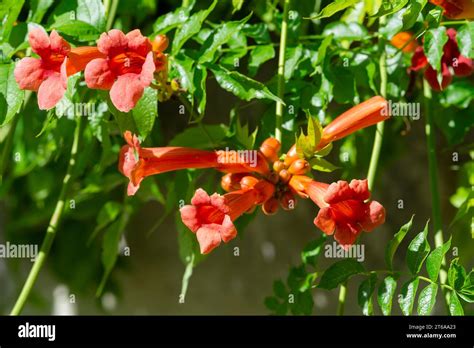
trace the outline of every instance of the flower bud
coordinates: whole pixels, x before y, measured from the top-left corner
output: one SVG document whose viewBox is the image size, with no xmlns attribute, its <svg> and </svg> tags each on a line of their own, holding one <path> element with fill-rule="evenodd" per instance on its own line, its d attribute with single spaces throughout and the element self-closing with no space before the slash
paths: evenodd
<svg viewBox="0 0 474 348">
<path fill-rule="evenodd" d="M 162 34 L 155 36 L 155 37 L 152 43 L 152 50 L 155 52 L 161 52 L 165 51 L 168 46 L 169 42 L 169 41 L 166 35 L 163 35 Z"/>
<path fill-rule="evenodd" d="M 278 173 L 282 170 L 285 169 L 285 166 L 283 162 L 278 160 L 273 163 L 273 167 L 274 171 Z"/>
<path fill-rule="evenodd" d="M 239 173 L 228 173 L 221 178 L 221 187 L 227 192 L 235 191 L 236 190 L 240 190 L 241 188 L 240 182 L 245 174 Z"/>
<path fill-rule="evenodd" d="M 296 150 L 296 145 L 293 145 L 287 153 L 285 158 L 284 161 L 285 166 L 288 167 L 297 159 L 299 158 L 299 157 Z"/>
<path fill-rule="evenodd" d="M 290 174 L 297 175 L 302 175 L 308 172 L 310 168 L 309 164 L 306 160 L 302 159 L 297 159 L 291 164 L 288 170 Z"/>
<path fill-rule="evenodd" d="M 296 205 L 296 200 L 294 194 L 289 191 L 287 191 L 283 193 L 279 201 L 281 206 L 284 210 L 289 211 L 294 209 Z"/>
<path fill-rule="evenodd" d="M 284 169 L 279 172 L 280 179 L 283 183 L 287 183 L 291 178 L 291 174 L 285 169 Z"/>
<path fill-rule="evenodd" d="M 258 179 L 252 176 L 247 176 L 249 175 L 245 176 L 240 180 L 240 184 L 241 188 L 245 190 L 248 189 L 253 188 L 259 181 Z"/>
<path fill-rule="evenodd" d="M 277 199 L 273 197 L 271 197 L 271 198 L 264 202 L 262 206 L 262 210 L 265 215 L 273 215 L 277 213 L 279 207 L 279 203 Z"/>
<path fill-rule="evenodd" d="M 265 157 L 268 161 L 273 162 L 277 161 L 279 156 L 278 156 L 281 146 L 280 142 L 277 139 L 273 138 L 269 138 L 264 141 L 260 147 L 260 151 Z"/>
<path fill-rule="evenodd" d="M 258 199 L 256 203 L 261 204 L 266 201 L 271 197 L 272 197 L 275 191 L 275 186 L 271 183 L 265 180 L 261 180 L 253 187 L 258 190 L 259 195 Z"/>
</svg>

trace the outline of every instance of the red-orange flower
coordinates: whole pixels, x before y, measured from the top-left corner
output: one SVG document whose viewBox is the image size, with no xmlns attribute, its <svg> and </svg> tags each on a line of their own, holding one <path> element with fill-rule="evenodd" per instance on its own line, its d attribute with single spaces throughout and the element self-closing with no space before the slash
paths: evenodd
<svg viewBox="0 0 474 348">
<path fill-rule="evenodd" d="M 321 140 L 318 146 L 319 149 L 321 149 L 331 142 L 345 137 L 361 129 L 374 125 L 379 122 L 386 120 L 390 117 L 387 101 L 382 96 L 375 96 L 353 107 L 346 111 L 331 122 L 324 128 Z"/>
<path fill-rule="evenodd" d="M 335 240 L 346 249 L 355 242 L 362 231 L 370 232 L 385 221 L 385 209 L 378 201 L 368 201 L 370 194 L 366 180 L 352 180 L 350 184 L 345 181 L 339 181 L 330 185 L 316 181 L 312 181 L 307 185 L 306 192 L 309 196 L 320 208 L 317 216 L 314 221 L 315 225 L 327 235 L 334 235 Z"/>
<path fill-rule="evenodd" d="M 400 32 L 393 36 L 393 37 L 390 42 L 392 45 L 406 53 L 414 52 L 417 47 L 418 46 L 415 38 L 413 34 L 409 32 Z"/>
<path fill-rule="evenodd" d="M 444 10 L 444 15 L 449 18 L 454 19 L 474 19 L 474 1 L 470 0 L 430 0 L 430 2 L 443 8 Z"/>
<path fill-rule="evenodd" d="M 220 171 L 234 173 L 249 172 L 266 173 L 268 170 L 268 165 L 262 157 L 257 157 L 256 165 L 254 167 L 250 164 L 243 161 L 232 162 L 228 163 L 222 161 L 219 155 L 216 151 L 208 151 L 183 147 L 165 147 L 145 148 L 141 147 L 138 138 L 128 130 L 124 135 L 127 144 L 122 147 L 119 156 L 119 169 L 122 174 L 129 178 L 130 182 L 128 186 L 128 195 L 134 195 L 138 189 L 141 182 L 145 177 L 170 171 L 193 168 L 214 168 Z"/>
<path fill-rule="evenodd" d="M 437 78 L 437 71 L 430 65 L 422 47 L 421 46 L 417 48 L 412 58 L 412 64 L 410 68 L 414 72 L 425 68 L 424 76 L 434 90 L 439 91 L 444 89 L 452 82 L 453 74 L 461 77 L 470 75 L 474 72 L 474 67 L 472 59 L 461 55 L 456 39 L 457 31 L 452 28 L 447 29 L 448 40 L 443 49 L 443 56 L 441 62 L 441 68 L 442 80 L 440 85 Z M 451 71 L 452 68 L 453 73 Z"/>
<path fill-rule="evenodd" d="M 201 254 L 207 254 L 220 245 L 221 241 L 226 243 L 236 237 L 237 231 L 233 223 L 237 218 L 247 211 L 251 210 L 256 205 L 262 203 L 272 196 L 274 191 L 274 186 L 266 181 L 262 180 L 252 187 L 248 189 L 244 189 L 228 193 L 222 196 L 216 193 L 210 196 L 205 191 L 201 189 L 196 190 L 195 194 L 191 201 L 191 205 L 183 206 L 180 210 L 182 221 L 197 237 L 200 247 Z"/>
</svg>

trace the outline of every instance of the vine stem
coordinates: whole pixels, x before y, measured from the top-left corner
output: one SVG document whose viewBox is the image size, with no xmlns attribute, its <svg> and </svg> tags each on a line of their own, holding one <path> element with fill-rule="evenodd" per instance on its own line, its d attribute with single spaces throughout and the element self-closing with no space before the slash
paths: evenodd
<svg viewBox="0 0 474 348">
<path fill-rule="evenodd" d="M 288 20 L 290 4 L 291 0 L 285 0 L 284 5 L 283 16 L 281 28 L 280 43 L 279 52 L 278 67 L 278 71 L 277 75 L 278 79 L 277 90 L 277 95 L 280 100 L 276 102 L 276 111 L 275 118 L 276 124 L 275 133 L 275 137 L 281 144 L 282 138 L 282 131 L 283 109 L 283 101 L 285 90 L 285 55 L 287 40 L 288 24 Z"/>
<path fill-rule="evenodd" d="M 367 178 L 369 190 L 373 189 L 374 182 L 380 154 L 383 139 L 384 127 L 384 122 L 379 122 L 376 127 L 376 132 L 371 155 Z M 379 62 L 380 80 L 380 93 L 385 99 L 387 95 L 387 71 L 385 46 L 381 40 L 379 47 L 381 51 Z M 347 282 L 340 285 L 339 294 L 339 301 L 337 313 L 339 315 L 344 315 L 344 307 L 347 290 Z M 385 18 L 383 15 L 379 20 L 380 27 L 385 24 Z"/>
<path fill-rule="evenodd" d="M 112 0 L 112 2 L 108 11 L 107 14 L 106 30 L 109 31 L 112 27 L 117 9 L 119 0 Z"/>
<path fill-rule="evenodd" d="M 11 315 L 19 315 L 23 309 L 24 306 L 38 277 L 40 271 L 45 262 L 53 242 L 64 210 L 66 197 L 69 191 L 69 190 L 76 165 L 78 151 L 80 140 L 80 136 L 82 132 L 82 117 L 78 117 L 69 161 L 67 171 L 64 177 L 60 193 L 53 214 L 51 218 L 38 255 L 37 256 L 31 270 L 11 312 Z"/>
<path fill-rule="evenodd" d="M 432 99 L 431 87 L 427 81 L 423 78 L 424 109 L 426 126 L 425 124 L 425 132 L 427 140 L 428 160 L 429 179 L 431 195 L 432 215 L 433 224 L 435 232 L 434 237 L 435 247 L 439 247 L 444 244 L 443 227 L 441 209 L 441 204 L 439 188 L 438 170 L 438 166 L 436 154 L 436 142 L 434 130 L 434 124 L 433 117 L 431 112 L 430 103 Z M 443 254 L 442 265 L 439 272 L 439 279 L 442 286 L 446 284 L 447 274 L 444 268 L 446 267 L 446 259 Z M 444 295 L 447 306 L 449 302 L 449 295 L 445 290 Z"/>
</svg>

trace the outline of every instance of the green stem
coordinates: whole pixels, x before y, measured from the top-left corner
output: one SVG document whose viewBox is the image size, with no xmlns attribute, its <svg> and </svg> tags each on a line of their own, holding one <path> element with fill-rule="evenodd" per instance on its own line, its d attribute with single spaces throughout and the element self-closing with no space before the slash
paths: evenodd
<svg viewBox="0 0 474 348">
<path fill-rule="evenodd" d="M 82 129 L 82 117 L 78 117 L 77 123 L 74 135 L 70 158 L 66 174 L 63 180 L 61 191 L 52 216 L 49 223 L 42 245 L 31 270 L 11 313 L 11 315 L 19 315 L 21 312 L 26 302 L 37 279 L 40 271 L 45 262 L 53 242 L 64 210 L 66 198 L 68 194 L 77 159 L 76 159 L 78 151 L 81 131 Z"/>
<path fill-rule="evenodd" d="M 13 118 L 9 126 L 10 128 L 7 135 L 1 156 L 0 165 L 0 184 L 2 184 L 4 175 L 8 165 L 9 160 L 11 156 L 11 151 L 13 143 L 14 136 L 18 122 L 23 112 L 18 112 Z M 26 91 L 23 104 L 23 111 L 31 96 L 32 92 L 30 91 Z"/>
<path fill-rule="evenodd" d="M 291 0 L 285 0 L 284 3 L 283 19 L 282 20 L 280 42 L 279 52 L 278 67 L 278 73 L 277 96 L 281 99 L 276 104 L 276 109 L 275 122 L 276 120 L 275 138 L 281 142 L 282 140 L 282 132 L 283 110 L 283 101 L 285 90 L 285 55 L 287 40 L 288 24 L 288 20 L 290 4 Z"/>
<path fill-rule="evenodd" d="M 112 3 L 108 12 L 107 17 L 106 30 L 109 31 L 112 27 L 116 13 L 119 1 L 120 0 L 112 0 Z"/>
<path fill-rule="evenodd" d="M 337 315 L 341 316 L 342 315 L 344 314 L 345 304 L 346 295 L 347 291 L 347 281 L 340 285 L 338 301 Z"/>
<path fill-rule="evenodd" d="M 435 230 L 434 237 L 435 247 L 439 247 L 444 244 L 443 227 L 441 209 L 441 202 L 439 189 L 438 168 L 436 153 L 436 142 L 434 130 L 434 124 L 433 117 L 431 112 L 430 103 L 432 99 L 431 89 L 427 81 L 424 78 L 423 82 L 424 100 L 424 108 L 426 125 L 425 126 L 425 132 L 427 140 L 428 159 L 429 179 L 431 195 L 432 217 L 434 229 Z M 440 284 L 444 285 L 446 284 L 447 274 L 444 268 L 446 265 L 446 259 L 443 255 L 442 266 L 439 273 Z M 448 294 L 444 292 L 446 303 L 448 303 Z"/>
</svg>

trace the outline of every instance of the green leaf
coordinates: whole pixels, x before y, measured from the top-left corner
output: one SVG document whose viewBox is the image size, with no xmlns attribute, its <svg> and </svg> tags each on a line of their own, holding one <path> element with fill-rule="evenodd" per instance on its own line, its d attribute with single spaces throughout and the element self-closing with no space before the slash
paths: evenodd
<svg viewBox="0 0 474 348">
<path fill-rule="evenodd" d="M 410 230 L 413 224 L 413 219 L 416 215 L 412 215 L 411 219 L 404 225 L 400 229 L 393 237 L 387 245 L 385 249 L 385 263 L 389 270 L 393 270 L 393 257 L 399 246 L 407 234 Z"/>
<path fill-rule="evenodd" d="M 424 231 L 420 232 L 411 242 L 408 247 L 406 256 L 406 260 L 408 267 L 413 274 L 418 274 L 421 268 L 423 263 L 428 255 L 430 251 L 430 247 L 428 242 L 426 238 L 428 231 L 428 223 L 427 221 Z"/>
<path fill-rule="evenodd" d="M 450 293 L 449 302 L 449 310 L 451 315 L 454 316 L 464 316 L 464 311 L 461 303 L 455 291 Z"/>
<path fill-rule="evenodd" d="M 313 65 L 315 69 L 319 67 L 319 66 L 324 60 L 326 56 L 326 52 L 333 39 L 333 35 L 327 35 L 323 40 L 319 46 L 317 53 L 316 59 L 313 61 Z"/>
<path fill-rule="evenodd" d="M 30 1 L 31 5 L 31 9 L 28 20 L 29 22 L 40 23 L 42 20 L 45 14 L 49 8 L 54 2 L 54 0 L 34 0 Z"/>
<path fill-rule="evenodd" d="M 232 0 L 232 3 L 233 9 L 232 13 L 234 13 L 238 11 L 242 8 L 244 1 L 245 0 Z"/>
<path fill-rule="evenodd" d="M 16 21 L 25 2 L 24 0 L 2 0 L 0 3 L 0 16 L 1 20 L 0 33 L 0 37 L 2 42 L 8 42 L 9 37 L 15 22 Z"/>
<path fill-rule="evenodd" d="M 451 245 L 451 237 L 447 242 L 433 250 L 428 256 L 426 262 L 426 267 L 429 277 L 433 282 L 437 281 L 443 258 L 449 249 Z"/>
<path fill-rule="evenodd" d="M 217 147 L 226 138 L 228 131 L 227 126 L 223 125 L 207 125 L 201 124 L 201 126 L 193 127 L 186 128 L 183 132 L 177 135 L 170 141 L 169 146 L 180 146 L 198 148 L 200 149 L 213 148 Z"/>
<path fill-rule="evenodd" d="M 459 108 L 468 108 L 474 98 L 474 89 L 472 85 L 469 81 L 464 80 L 460 80 L 450 84 L 440 95 L 440 102 L 444 107 L 448 107 L 453 105 Z M 459 124 L 455 123 L 454 127 L 458 127 L 460 128 L 464 126 L 463 122 Z M 469 123 L 464 127 L 469 131 Z M 452 119 L 447 122 L 449 122 L 454 119 L 450 118 Z M 450 128 L 453 128 L 451 125 L 450 123 Z M 460 138 L 458 135 L 456 138 Z"/>
<path fill-rule="evenodd" d="M 271 93 L 267 87 L 261 83 L 235 71 L 230 71 L 222 67 L 215 65 L 209 66 L 209 67 L 215 76 L 218 83 L 223 89 L 235 95 L 243 100 L 249 101 L 253 99 L 269 99 L 275 101 L 281 101 L 278 97 Z"/>
<path fill-rule="evenodd" d="M 440 72 L 441 70 L 441 59 L 443 55 L 443 49 L 448 40 L 445 26 L 441 26 L 441 27 L 430 29 L 425 33 L 424 38 L 424 51 L 428 61 L 435 71 Z"/>
<path fill-rule="evenodd" d="M 365 272 L 365 270 L 362 264 L 353 259 L 344 259 L 333 264 L 324 272 L 317 287 L 329 290 L 335 288 L 352 276 L 358 274 Z"/>
<path fill-rule="evenodd" d="M 420 278 L 416 277 L 403 284 L 398 300 L 402 313 L 407 316 L 411 315 L 419 283 L 419 279 Z"/>
<path fill-rule="evenodd" d="M 0 125 L 2 126 L 10 122 L 14 116 L 19 112 L 23 101 L 24 95 L 24 91 L 20 90 L 18 85 L 16 82 L 14 75 L 15 64 L 11 63 L 12 64 L 0 64 Z"/>
<path fill-rule="evenodd" d="M 303 49 L 302 45 L 299 45 L 295 47 L 290 47 L 286 49 L 285 54 L 285 72 L 284 76 L 286 81 L 290 80 L 291 76 L 292 76 L 294 71 L 297 67 L 301 60 L 301 58 L 303 54 Z"/>
<path fill-rule="evenodd" d="M 197 102 L 197 111 L 201 116 L 199 120 L 204 116 L 206 107 L 207 99 L 206 87 L 207 75 L 207 69 L 201 65 L 197 65 L 194 71 L 193 82 L 195 88 L 194 97 Z"/>
<path fill-rule="evenodd" d="M 457 33 L 456 38 L 461 54 L 466 57 L 474 58 L 474 22 L 468 22 L 460 27 Z"/>
<path fill-rule="evenodd" d="M 185 7 L 178 7 L 175 11 L 166 13 L 166 14 L 161 16 L 157 19 L 153 25 L 153 30 L 155 34 L 164 34 L 169 31 L 177 27 L 188 20 L 190 12 L 194 6 L 196 0 L 193 0 L 189 6 Z"/>
<path fill-rule="evenodd" d="M 403 22 L 403 30 L 408 30 L 412 28 L 415 24 L 421 12 L 426 5 L 427 4 L 427 0 L 411 0 L 408 6 L 406 11 L 404 12 L 402 20 Z"/>
<path fill-rule="evenodd" d="M 309 163 L 312 169 L 319 171 L 326 172 L 331 172 L 339 168 L 328 161 L 324 159 L 319 157 L 316 157 L 309 160 Z"/>
<path fill-rule="evenodd" d="M 194 80 L 194 61 L 189 57 L 181 53 L 174 57 L 171 57 L 170 62 L 173 69 L 171 72 L 176 73 L 171 76 L 179 79 L 180 85 L 181 87 L 191 94 L 194 94 L 195 87 Z"/>
<path fill-rule="evenodd" d="M 341 11 L 359 2 L 361 0 L 335 0 L 325 7 L 320 13 L 315 16 L 310 18 L 310 19 L 314 20 L 323 18 L 327 18 L 332 16 L 336 13 Z"/>
<path fill-rule="evenodd" d="M 434 9 L 430 10 L 426 16 L 425 21 L 425 23 L 427 23 L 428 28 L 437 28 L 439 25 L 443 17 L 443 12 L 444 10 L 440 7 L 435 7 Z"/>
<path fill-rule="evenodd" d="M 236 129 L 235 135 L 238 142 L 243 145 L 245 149 L 253 149 L 255 142 L 258 130 L 258 128 L 257 127 L 253 133 L 249 133 L 249 127 L 247 123 L 243 126 L 241 125 L 239 116 L 236 119 L 236 126 L 235 131 Z"/>
<path fill-rule="evenodd" d="M 275 50 L 272 44 L 265 45 L 260 45 L 251 50 L 250 55 L 248 66 L 249 75 L 254 77 L 258 70 L 258 69 L 262 64 L 271 59 L 275 57 Z"/>
<path fill-rule="evenodd" d="M 138 131 L 144 140 L 148 136 L 152 129 L 155 121 L 158 115 L 157 100 L 157 91 L 152 88 L 145 88 L 144 94 L 140 99 L 136 105 L 131 111 Z"/>
<path fill-rule="evenodd" d="M 281 299 L 285 300 L 289 297 L 288 296 L 287 290 L 284 284 L 281 280 L 278 280 L 273 283 L 273 291 L 276 296 Z"/>
<path fill-rule="evenodd" d="M 417 311 L 419 315 L 430 315 L 436 302 L 436 297 L 438 289 L 438 284 L 432 283 L 425 287 L 421 292 L 418 298 L 418 306 Z"/>
<path fill-rule="evenodd" d="M 448 284 L 456 290 L 458 290 L 462 289 L 466 280 L 466 272 L 463 266 L 459 264 L 459 258 L 454 258 L 451 262 L 448 272 Z"/>
<path fill-rule="evenodd" d="M 318 119 L 309 115 L 308 116 L 307 137 L 309 141 L 311 146 L 314 148 L 318 145 L 321 139 L 323 130 L 321 125 Z"/>
<path fill-rule="evenodd" d="M 349 23 L 339 22 L 333 22 L 328 24 L 325 28 L 323 32 L 323 36 L 328 36 L 333 35 L 334 39 L 341 40 L 359 41 L 362 40 L 368 36 L 368 32 L 365 27 L 357 23 L 353 22 Z"/>
<path fill-rule="evenodd" d="M 225 23 L 217 27 L 209 36 L 203 44 L 199 56 L 199 63 L 211 62 L 214 58 L 215 53 L 220 46 L 228 42 L 236 32 L 240 31 L 245 23 L 249 20 L 252 14 L 249 14 L 248 16 L 238 21 L 225 22 Z"/>
<path fill-rule="evenodd" d="M 379 286 L 377 296 L 378 303 L 384 316 L 390 315 L 392 307 L 393 296 L 394 296 L 397 284 L 396 278 L 393 276 L 387 276 Z"/>
<path fill-rule="evenodd" d="M 458 291 L 458 296 L 462 298 L 465 301 L 469 303 L 474 303 L 474 285 L 470 286 L 468 286 L 463 288 L 459 293 Z"/>
<path fill-rule="evenodd" d="M 373 305 L 372 296 L 374 292 L 377 280 L 377 277 L 375 273 L 371 273 L 369 277 L 360 284 L 358 291 L 358 303 L 361 308 L 364 315 L 368 316 L 373 314 Z"/>
<path fill-rule="evenodd" d="M 100 33 L 104 32 L 106 24 L 105 11 L 102 1 L 98 0 L 71 0 L 73 1 L 62 2 L 55 9 L 53 13 L 54 22 L 49 26 L 49 30 L 55 29 L 67 35 L 75 37 L 81 41 L 87 41 L 96 39 Z"/>
<path fill-rule="evenodd" d="M 213 10 L 217 3 L 217 0 L 214 0 L 208 9 L 200 11 L 194 14 L 187 20 L 183 24 L 176 32 L 173 42 L 172 49 L 172 55 L 176 55 L 181 48 L 187 40 L 198 33 L 201 29 L 202 25 L 204 21 L 207 17 Z"/>
<path fill-rule="evenodd" d="M 316 267 L 317 263 L 317 259 L 319 256 L 322 250 L 326 240 L 325 236 L 322 237 L 318 239 L 311 242 L 305 246 L 301 254 L 301 258 L 303 263 L 313 265 L 311 266 Z"/>
<path fill-rule="evenodd" d="M 407 4 L 409 0 L 392 0 L 390 1 L 382 1 L 381 5 L 378 12 L 375 16 L 376 17 L 387 16 L 391 14 L 399 11 Z"/>
</svg>

